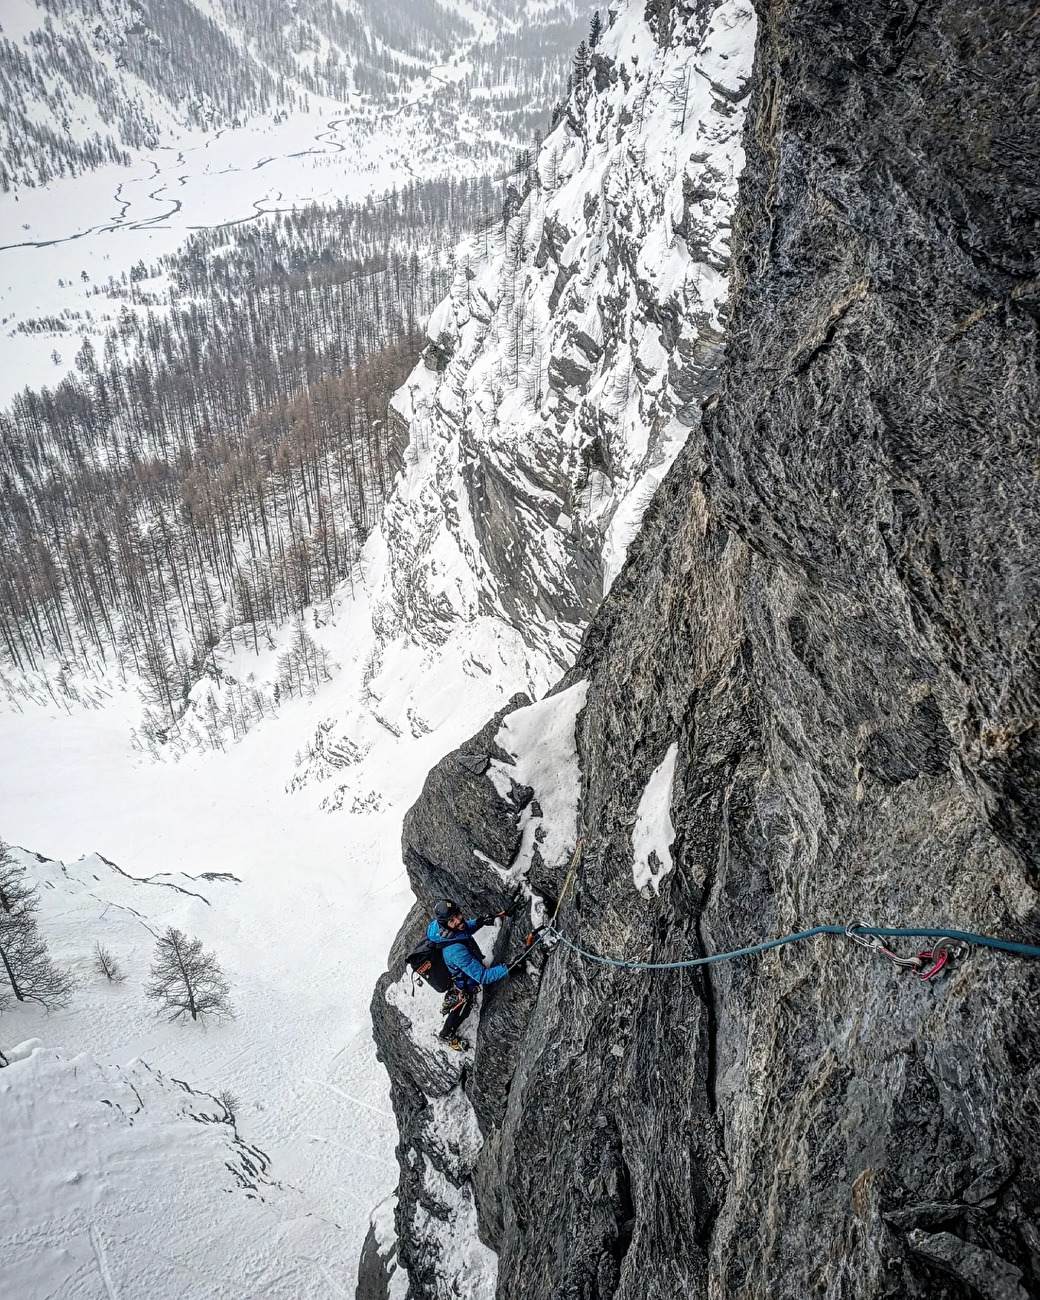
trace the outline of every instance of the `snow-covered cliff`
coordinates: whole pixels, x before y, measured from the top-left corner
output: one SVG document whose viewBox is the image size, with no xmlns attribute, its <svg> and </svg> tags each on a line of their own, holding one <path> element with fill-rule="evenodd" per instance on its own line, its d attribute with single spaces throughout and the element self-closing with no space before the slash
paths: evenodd
<svg viewBox="0 0 1040 1300">
<path fill-rule="evenodd" d="M 372 615 L 384 683 L 394 657 L 424 654 L 432 684 L 464 652 L 484 665 L 503 693 L 498 716 L 528 702 L 509 690 L 540 696 L 571 660 L 591 616 L 617 575 L 656 488 L 700 421 L 702 404 L 713 393 L 726 335 L 729 231 L 742 159 L 741 134 L 755 38 L 754 10 L 740 0 L 713 6 L 624 6 L 577 68 L 574 95 L 528 171 L 518 176 L 500 225 L 464 247 L 452 293 L 431 318 L 425 356 L 395 400 L 404 464 L 369 559 L 379 566 Z M 372 1007 L 380 1051 L 389 1066 L 400 1133 L 401 1180 L 397 1200 L 376 1213 L 363 1260 L 359 1297 L 404 1294 L 406 1268 L 414 1296 L 494 1296 L 496 1284 L 498 1130 L 514 1060 L 507 1051 L 474 1089 L 467 1084 L 468 1064 L 436 1043 L 436 1009 L 427 990 L 411 998 L 399 966 L 425 922 L 422 904 L 402 929 Z M 551 745 L 542 724 L 558 710 L 537 705 L 500 730 L 496 719 L 463 748 L 490 757 L 496 781 L 460 780 L 453 757 L 438 766 L 404 828 L 405 863 L 420 899 L 446 890 L 478 911 L 523 876 L 558 863 L 574 833 L 551 808 L 567 791 L 574 820 L 574 717 L 584 693 L 575 689 L 567 721 Z M 536 980 L 510 1007 L 517 1031 L 536 994 Z M 393 1216 L 401 1236 L 395 1244 L 388 1225 Z M 508 942 L 505 930 L 485 946 Z"/>
<path fill-rule="evenodd" d="M 453 291 L 429 321 L 430 346 L 396 402 L 406 443 L 403 475 L 386 511 L 387 571 L 375 613 L 378 628 L 387 638 L 403 631 L 437 644 L 459 626 L 490 615 L 517 629 L 539 667 L 564 664 L 572 654 L 591 613 L 617 573 L 648 500 L 699 417 L 701 401 L 711 392 L 724 338 L 729 226 L 743 156 L 740 139 L 754 40 L 754 14 L 747 0 L 727 0 L 719 6 L 677 6 L 667 13 L 627 4 L 576 68 L 574 94 L 528 171 L 517 176 L 500 225 L 464 245 Z"/>
<path fill-rule="evenodd" d="M 441 737 L 442 749 L 461 741 L 472 718 L 501 707 L 517 692 L 542 696 L 570 660 L 589 620 L 617 572 L 656 487 L 699 420 L 702 401 L 713 391 L 725 336 L 729 226 L 742 162 L 741 129 L 754 41 L 755 15 L 747 0 L 727 0 L 716 7 L 679 6 L 660 21 L 636 2 L 621 9 L 579 68 L 573 93 L 528 171 L 516 177 L 501 223 L 461 246 L 453 290 L 432 315 L 425 355 L 393 402 L 401 467 L 382 520 L 366 546 L 363 580 L 351 601 L 355 626 L 335 643 L 315 628 L 337 663 L 355 660 L 356 687 L 336 691 L 350 703 L 333 709 L 299 759 L 292 787 L 316 786 L 325 808 L 349 807 L 382 779 L 367 760 L 338 761 L 336 753 L 386 753 L 386 733 Z"/>
</svg>

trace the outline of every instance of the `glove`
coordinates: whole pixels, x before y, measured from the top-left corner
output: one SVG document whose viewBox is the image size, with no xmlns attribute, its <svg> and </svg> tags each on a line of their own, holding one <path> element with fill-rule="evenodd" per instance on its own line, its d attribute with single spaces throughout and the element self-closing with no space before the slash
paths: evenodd
<svg viewBox="0 0 1040 1300">
<path fill-rule="evenodd" d="M 498 913 L 485 915 L 478 918 L 478 926 L 485 927 L 492 925 L 505 914 L 500 912 Z"/>
</svg>

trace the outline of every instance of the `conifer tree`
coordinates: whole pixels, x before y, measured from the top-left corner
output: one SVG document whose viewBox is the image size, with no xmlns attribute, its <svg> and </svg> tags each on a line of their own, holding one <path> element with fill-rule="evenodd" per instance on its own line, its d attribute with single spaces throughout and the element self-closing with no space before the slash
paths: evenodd
<svg viewBox="0 0 1040 1300">
<path fill-rule="evenodd" d="M 583 82 L 587 74 L 589 66 L 589 47 L 586 41 L 582 40 L 579 44 L 573 60 L 573 70 L 575 82 L 579 84 Z"/>
<path fill-rule="evenodd" d="M 94 950 L 94 967 L 97 972 L 105 977 L 109 983 L 122 983 L 126 978 L 125 973 L 117 960 L 108 949 L 103 946 L 100 942 L 96 942 Z"/>
<path fill-rule="evenodd" d="M 211 1015 L 230 1017 L 234 1014 L 229 998 L 230 986 L 220 969 L 214 954 L 203 952 L 201 939 L 190 938 L 174 927 L 168 927 L 158 939 L 149 982 L 145 989 L 146 996 L 160 1003 L 160 1012 L 167 1012 L 171 1021 L 188 1016 L 197 1021 Z"/>
<path fill-rule="evenodd" d="M 39 906 L 38 891 L 27 882 L 24 866 L 17 863 L 9 845 L 0 840 L 0 1003 L 1 1007 L 13 998 L 20 1002 L 35 1001 L 49 1011 L 66 1005 L 75 984 L 72 974 L 54 965 L 48 953 L 46 944 L 39 931 L 36 913 Z"/>
</svg>

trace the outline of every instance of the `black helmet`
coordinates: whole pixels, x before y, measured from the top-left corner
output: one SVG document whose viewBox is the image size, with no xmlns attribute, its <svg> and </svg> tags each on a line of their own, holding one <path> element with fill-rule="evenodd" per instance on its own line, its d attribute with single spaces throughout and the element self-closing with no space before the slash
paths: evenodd
<svg viewBox="0 0 1040 1300">
<path fill-rule="evenodd" d="M 445 921 L 453 915 L 457 914 L 459 910 L 458 906 L 451 900 L 442 900 L 435 905 L 434 912 L 435 918 L 439 921 Z"/>
</svg>

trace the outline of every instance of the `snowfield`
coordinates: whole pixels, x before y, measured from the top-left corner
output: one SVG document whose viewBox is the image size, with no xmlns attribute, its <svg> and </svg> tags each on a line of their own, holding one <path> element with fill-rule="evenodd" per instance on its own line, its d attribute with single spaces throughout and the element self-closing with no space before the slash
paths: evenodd
<svg viewBox="0 0 1040 1300">
<path fill-rule="evenodd" d="M 4 362 L 0 369 L 0 405 L 25 387 L 55 386 L 71 369 L 83 337 L 97 338 L 119 317 L 121 301 L 104 296 L 103 288 L 142 261 L 148 266 L 180 247 L 193 231 L 249 222 L 267 213 L 293 210 L 315 202 L 358 201 L 416 179 L 431 179 L 445 174 L 444 152 L 423 134 L 421 120 L 407 112 L 378 127 L 326 106 L 328 115 L 297 114 L 282 122 L 263 120 L 230 131 L 188 134 L 177 147 L 159 148 L 127 168 L 113 165 L 45 186 L 0 195 L 0 341 Z M 63 320 L 65 329 L 19 332 L 19 324 L 50 317 Z M 455 174 L 477 176 L 488 169 L 487 161 L 453 160 Z M 159 298 L 167 287 L 157 278 L 141 285 Z"/>
<path fill-rule="evenodd" d="M 116 1298 L 178 1295 L 202 1298 L 260 1294 L 292 1300 L 351 1295 L 350 1259 L 337 1226 L 315 1214 L 297 1190 L 271 1181 L 265 1154 L 238 1136 L 222 1104 L 136 1061 L 124 1067 L 103 1066 L 88 1055 L 67 1057 L 28 1042 L 0 1079 L 0 1093 L 6 1117 L 0 1200 L 5 1232 L 0 1284 L 6 1297 Z M 49 1207 L 46 1219 L 38 1215 L 38 1197 L 25 1195 L 27 1177 L 41 1186 Z"/>
<path fill-rule="evenodd" d="M 225 751 L 190 752 L 178 762 L 155 763 L 133 748 L 129 735 L 141 702 L 118 690 L 102 709 L 25 707 L 0 716 L 0 836 L 25 848 L 22 859 L 42 889 L 41 926 L 56 958 L 81 980 L 68 1009 L 48 1015 L 28 1005 L 0 1015 L 0 1051 L 37 1038 L 44 1056 L 0 1072 L 0 1120 L 7 1150 L 33 1151 L 33 1174 L 26 1178 L 24 1161 L 4 1160 L 0 1194 L 5 1230 L 0 1248 L 0 1293 L 22 1300 L 38 1296 L 130 1297 L 350 1295 L 371 1210 L 393 1190 L 395 1132 L 385 1075 L 374 1057 L 368 1010 L 374 980 L 412 898 L 400 859 L 400 822 L 431 766 L 517 690 L 544 691 L 548 676 L 532 678 L 518 635 L 491 619 L 465 629 L 435 652 L 400 637 L 378 655 L 364 586 L 354 603 L 346 597 L 333 622 L 315 630 L 342 668 L 313 700 L 293 699 Z M 218 1231 L 189 1249 L 190 1231 L 169 1224 L 177 1185 L 165 1164 L 179 1165 L 195 1126 L 173 1124 L 181 1093 L 162 1093 L 145 1123 L 163 1126 L 166 1155 L 108 1125 L 97 1130 L 89 1182 L 93 1219 L 68 1205 L 71 1149 L 62 1136 L 69 1124 L 97 1125 L 113 1069 L 148 1070 L 204 1093 L 235 1093 L 237 1133 L 267 1157 L 266 1183 L 247 1196 L 216 1145 L 191 1158 L 210 1162 L 192 1212 L 205 1220 L 217 1203 L 237 1206 Z M 236 1019 L 204 1025 L 166 1023 L 143 995 L 156 932 L 171 924 L 202 939 L 231 981 Z M 94 942 L 108 946 L 127 972 L 125 984 L 110 986 L 90 968 Z M 125 1233 L 112 1170 L 116 1169 L 145 1208 Z M 234 1229 L 242 1273 L 221 1272 L 225 1227 Z M 379 583 L 383 538 L 369 543 L 367 585 Z M 167 1256 L 179 1265 L 145 1284 L 150 1259 Z M 15 1233 L 5 1206 L 16 1198 L 19 1209 Z M 184 1267 L 203 1281 L 187 1286 Z M 187 1174 L 180 1194 L 193 1201 Z"/>
</svg>

